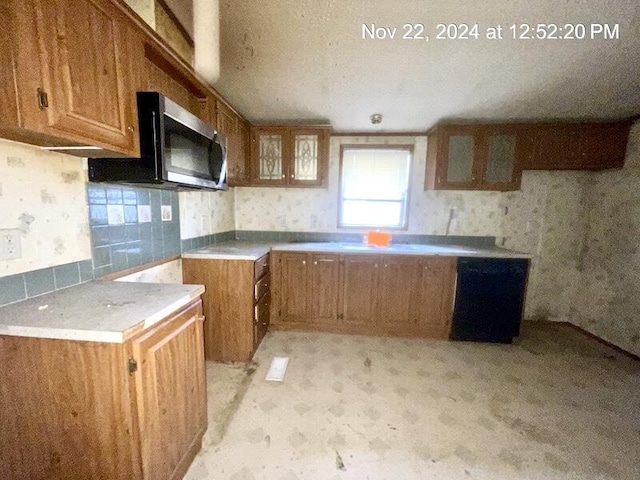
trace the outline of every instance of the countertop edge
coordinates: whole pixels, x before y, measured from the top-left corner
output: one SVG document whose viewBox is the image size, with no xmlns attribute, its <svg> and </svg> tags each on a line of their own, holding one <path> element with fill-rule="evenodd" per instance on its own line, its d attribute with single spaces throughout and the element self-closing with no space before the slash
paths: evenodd
<svg viewBox="0 0 640 480">
<path fill-rule="evenodd" d="M 466 250 L 458 252 L 453 251 L 449 252 L 435 252 L 404 250 L 391 250 L 377 249 L 373 247 L 370 249 L 352 250 L 337 246 L 318 244 L 302 244 L 277 244 L 272 247 L 271 251 L 292 252 L 318 252 L 351 255 L 394 255 L 417 256 L 473 257 L 494 258 L 532 259 L 534 255 L 526 253 L 511 251 L 504 249 L 498 250 L 470 247 L 458 247 Z M 438 245 L 439 248 L 450 248 L 453 250 L 457 246 Z"/>
<path fill-rule="evenodd" d="M 95 330 L 87 330 L 66 328 L 19 326 L 0 326 L 0 335 L 22 337 L 61 340 L 86 341 L 100 343 L 124 343 L 136 336 L 168 316 L 199 297 L 205 292 L 205 287 L 201 285 L 189 285 L 197 288 L 144 320 L 137 323 L 123 331 Z"/>
</svg>

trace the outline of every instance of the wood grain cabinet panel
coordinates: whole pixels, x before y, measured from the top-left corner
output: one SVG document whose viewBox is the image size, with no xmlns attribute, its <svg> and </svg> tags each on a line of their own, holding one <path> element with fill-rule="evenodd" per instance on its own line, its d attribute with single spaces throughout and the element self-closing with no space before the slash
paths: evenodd
<svg viewBox="0 0 640 480">
<path fill-rule="evenodd" d="M 273 328 L 287 330 L 310 330 L 369 335 L 448 338 L 452 312 L 457 257 L 427 257 L 399 255 L 335 254 L 303 252 L 272 252 L 274 267 L 274 307 L 272 311 Z"/>
<path fill-rule="evenodd" d="M 335 325 L 338 321 L 342 297 L 340 289 L 340 256 L 332 254 L 312 254 L 310 258 L 308 292 L 308 300 L 309 304 L 308 308 L 311 319 L 314 323 L 322 324 Z"/>
<path fill-rule="evenodd" d="M 421 284 L 421 264 L 411 257 L 382 256 L 376 308 L 377 312 L 376 322 L 378 327 L 389 334 L 401 335 L 420 334 L 419 322 L 420 306 L 419 300 Z"/>
<path fill-rule="evenodd" d="M 138 150 L 137 119 L 135 105 L 135 86 L 132 80 L 130 50 L 131 31 L 120 12 L 111 3 L 98 0 L 30 0 L 33 9 L 21 8 L 22 14 L 32 14 L 37 43 L 38 56 L 30 59 L 31 65 L 19 64 L 19 77 L 34 75 L 38 76 L 25 84 L 26 90 L 21 88 L 21 111 L 26 128 L 78 142 L 103 147 L 123 154 L 134 155 Z M 37 82 L 40 94 L 31 86 Z"/>
<path fill-rule="evenodd" d="M 309 255 L 306 253 L 284 253 L 279 255 L 276 270 L 279 302 L 277 306 L 279 321 L 286 323 L 298 323 L 302 324 L 310 322 L 308 298 L 309 264 Z"/>
<path fill-rule="evenodd" d="M 380 261 L 380 257 L 368 255 L 345 255 L 344 260 L 341 290 L 343 302 L 342 307 L 342 324 L 346 327 L 365 327 L 374 328 L 376 321 L 376 298 L 378 294 L 378 273 Z"/>
<path fill-rule="evenodd" d="M 184 283 L 205 285 L 206 289 L 203 295 L 203 305 L 206 318 L 204 332 L 205 360 L 224 362 L 246 362 L 250 360 L 269 326 L 271 305 L 269 254 L 257 260 L 193 259 L 183 258 L 182 263 Z"/>
<path fill-rule="evenodd" d="M 228 182 L 230 186 L 239 186 L 246 185 L 250 182 L 249 167 L 249 124 L 239 116 L 222 102 L 218 102 L 217 107 L 217 129 L 225 135 L 227 139 Z"/>
<path fill-rule="evenodd" d="M 133 355 L 140 367 L 136 380 L 137 401 L 138 411 L 143 413 L 139 420 L 142 442 L 142 461 L 146 480 L 181 479 L 188 468 L 194 455 L 200 448 L 199 441 L 207 427 L 206 384 L 204 366 L 203 337 L 201 305 L 197 304 L 157 327 L 153 327 L 132 341 Z"/>
<path fill-rule="evenodd" d="M 533 170 L 599 170 L 613 168 L 620 168 L 624 165 L 627 143 L 631 122 L 627 121 L 595 123 L 542 124 L 532 127 L 530 134 L 532 138 L 533 152 L 530 158 L 523 164 L 524 169 Z"/>
<path fill-rule="evenodd" d="M 420 271 L 419 282 L 419 294 L 416 300 L 418 310 L 414 313 L 418 327 L 422 335 L 432 338 L 448 339 L 453 312 L 453 307 L 457 259 L 456 257 L 444 257 L 442 258 L 425 258 L 419 264 Z"/>
<path fill-rule="evenodd" d="M 92 479 L 175 480 L 182 478 L 200 447 L 202 436 L 207 426 L 206 393 L 202 340 L 202 310 L 199 298 L 123 344 L 6 336 L 0 334 L 0 362 L 11 367 L 3 370 L 0 385 L 0 428 L 0 462 L 3 480 L 42 479 L 81 480 Z M 137 371 L 130 370 L 130 359 L 137 360 Z"/>
</svg>

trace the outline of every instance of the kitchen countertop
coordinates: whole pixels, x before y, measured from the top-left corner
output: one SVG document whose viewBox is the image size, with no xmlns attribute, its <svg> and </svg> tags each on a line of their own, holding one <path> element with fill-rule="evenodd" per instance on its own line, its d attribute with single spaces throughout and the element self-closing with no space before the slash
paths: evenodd
<svg viewBox="0 0 640 480">
<path fill-rule="evenodd" d="M 204 293 L 204 287 L 199 285 L 161 284 L 100 281 L 94 281 L 84 284 L 68 288 L 9 305 L 0 308 L 0 335 L 6 335 L 114 343 L 122 343 L 138 332 L 152 325 Z"/>
<path fill-rule="evenodd" d="M 211 245 L 206 247 L 182 253 L 182 258 L 195 259 L 218 259 L 241 260 L 256 260 L 269 252 L 273 245 L 272 243 L 260 242 L 251 242 L 235 240 Z"/>
<path fill-rule="evenodd" d="M 212 245 L 202 248 L 183 253 L 182 258 L 209 259 L 256 260 L 271 251 L 303 251 L 329 253 L 393 254 L 400 255 L 439 256 L 454 256 L 500 258 L 531 258 L 532 255 L 513 251 L 499 247 L 483 248 L 449 245 L 393 244 L 387 247 L 380 247 L 354 242 L 320 242 L 298 243 L 278 243 L 235 241 L 231 241 Z"/>
<path fill-rule="evenodd" d="M 386 248 L 359 243 L 338 242 L 334 243 L 327 243 L 295 243 L 275 245 L 271 248 L 276 251 L 303 251 L 329 253 L 352 253 L 375 254 L 413 255 L 422 256 L 451 256 L 497 258 L 531 258 L 532 255 L 513 251 L 497 247 L 489 248 L 480 248 L 450 245 L 397 244 L 392 244 Z"/>
</svg>

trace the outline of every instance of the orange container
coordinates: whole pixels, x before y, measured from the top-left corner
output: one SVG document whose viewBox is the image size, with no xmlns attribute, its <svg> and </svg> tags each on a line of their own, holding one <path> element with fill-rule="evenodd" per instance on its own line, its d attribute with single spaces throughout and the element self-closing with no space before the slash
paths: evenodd
<svg viewBox="0 0 640 480">
<path fill-rule="evenodd" d="M 391 233 L 386 231 L 381 231 L 378 230 L 374 231 L 367 231 L 367 244 L 372 245 L 383 247 L 389 246 L 391 242 Z"/>
</svg>

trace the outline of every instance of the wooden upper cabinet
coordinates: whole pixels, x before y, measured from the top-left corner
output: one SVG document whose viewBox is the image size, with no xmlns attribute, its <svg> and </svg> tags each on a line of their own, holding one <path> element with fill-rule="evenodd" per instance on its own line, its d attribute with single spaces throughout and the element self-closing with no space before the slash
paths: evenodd
<svg viewBox="0 0 640 480">
<path fill-rule="evenodd" d="M 228 180 L 229 186 L 239 186 L 246 185 L 250 182 L 249 169 L 249 126 L 247 122 L 238 115 L 224 103 L 217 101 L 217 129 L 226 136 L 227 142 L 227 164 Z"/>
<path fill-rule="evenodd" d="M 612 168 L 621 168 L 624 164 L 628 137 L 631 121 L 620 121 L 605 123 L 587 123 L 543 124 L 533 126 L 530 131 L 533 147 L 531 156 L 527 158 L 523 165 L 526 170 L 596 170 Z"/>
<path fill-rule="evenodd" d="M 49 135 L 67 138 L 77 143 L 97 146 L 123 154 L 134 156 L 138 151 L 137 119 L 135 105 L 135 92 L 131 72 L 140 60 L 130 57 L 132 32 L 120 13 L 111 3 L 97 0 L 31 0 L 18 8 L 18 15 L 32 16 L 20 20 L 23 25 L 31 23 L 36 33 L 35 38 L 38 54 L 37 58 L 25 58 L 23 54 L 30 50 L 26 44 L 21 58 L 29 64 L 18 64 L 18 76 L 36 75 L 20 86 L 24 127 Z"/>
<path fill-rule="evenodd" d="M 324 127 L 261 126 L 253 128 L 251 134 L 251 185 L 273 186 L 326 187 L 327 179 L 330 128 Z"/>
<path fill-rule="evenodd" d="M 517 190 L 520 185 L 522 159 L 527 155 L 528 142 L 517 127 L 506 125 L 445 125 L 434 128 L 428 135 L 427 164 L 425 183 L 425 189 L 448 190 L 491 190 L 502 191 Z"/>
</svg>

